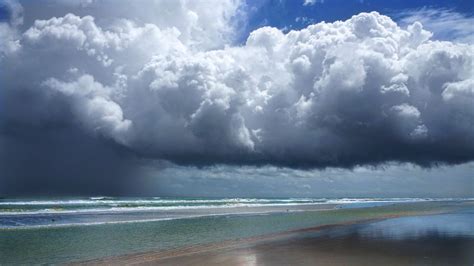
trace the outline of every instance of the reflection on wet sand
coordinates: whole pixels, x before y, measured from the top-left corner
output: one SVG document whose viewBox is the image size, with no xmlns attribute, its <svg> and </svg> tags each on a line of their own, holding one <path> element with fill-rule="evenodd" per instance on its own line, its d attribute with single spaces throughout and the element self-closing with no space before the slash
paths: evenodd
<svg viewBox="0 0 474 266">
<path fill-rule="evenodd" d="M 397 218 L 376 222 L 343 226 L 338 226 L 320 231 L 310 232 L 302 232 L 283 237 L 266 240 L 253 244 L 247 243 L 236 247 L 158 260 L 161 264 L 178 265 L 427 265 L 472 265 L 474 261 L 474 212 L 426 216 Z"/>
</svg>

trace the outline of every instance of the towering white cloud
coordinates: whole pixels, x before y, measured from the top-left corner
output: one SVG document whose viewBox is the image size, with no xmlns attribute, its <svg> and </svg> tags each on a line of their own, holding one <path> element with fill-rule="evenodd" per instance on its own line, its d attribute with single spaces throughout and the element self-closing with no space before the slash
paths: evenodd
<svg viewBox="0 0 474 266">
<path fill-rule="evenodd" d="M 32 23 L 39 18 L 46 20 L 53 17 L 61 17 L 70 12 L 80 17 L 93 16 L 102 27 L 113 28 L 122 20 L 131 21 L 141 25 L 152 24 L 163 30 L 169 30 L 176 29 L 179 33 L 179 39 L 190 48 L 197 49 L 217 49 L 232 40 L 239 24 L 244 22 L 245 14 L 240 10 L 243 3 L 239 0 L 227 0 L 221 1 L 217 0 L 201 1 L 177 0 L 173 1 L 167 0 L 145 0 L 139 1 L 117 0 L 49 0 L 37 1 L 19 0 L 25 9 L 25 23 Z"/>
<path fill-rule="evenodd" d="M 34 124 L 39 131 L 45 126 L 66 122 L 100 138 L 112 139 L 138 155 L 187 164 L 235 163 L 240 164 L 271 164 L 298 167 L 353 166 L 359 164 L 375 164 L 391 161 L 412 162 L 425 165 L 442 162 L 457 163 L 474 159 L 474 136 L 473 45 L 432 40 L 431 35 L 418 21 L 402 29 L 390 18 L 374 12 L 356 15 L 345 21 L 315 24 L 301 30 L 284 33 L 275 28 L 263 27 L 252 32 L 243 46 L 231 46 L 232 34 L 239 3 L 232 1 L 150 1 L 150 8 L 138 10 L 136 2 L 112 5 L 107 1 L 87 1 L 75 6 L 64 0 L 62 8 L 78 12 L 36 21 L 18 34 L 9 34 L 9 46 L 0 46 L 3 55 L 1 72 L 3 105 L 1 116 L 4 129 L 19 123 Z M 43 107 L 38 112 L 28 113 L 20 107 L 25 95 L 30 95 L 31 104 Z M 7 32 L 19 31 L 18 25 L 3 23 L 1 27 Z M 79 15 L 89 10 L 91 15 Z"/>
</svg>

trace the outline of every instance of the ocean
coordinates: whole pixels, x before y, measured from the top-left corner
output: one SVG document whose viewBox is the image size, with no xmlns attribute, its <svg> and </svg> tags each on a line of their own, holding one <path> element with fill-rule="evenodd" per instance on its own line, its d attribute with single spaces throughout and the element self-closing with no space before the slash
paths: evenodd
<svg viewBox="0 0 474 266">
<path fill-rule="evenodd" d="M 19 228 L 49 226 L 79 225 L 106 224 L 126 222 L 152 221 L 187 218 L 206 216 L 252 213 L 263 213 L 280 212 L 286 208 L 293 211 L 305 210 L 304 206 L 332 206 L 337 205 L 338 208 L 355 208 L 379 206 L 407 202 L 421 202 L 448 201 L 454 199 L 408 198 L 341 198 L 337 199 L 317 198 L 222 198 L 218 199 L 200 198 L 164 198 L 158 197 L 146 198 L 89 197 L 89 198 L 29 199 L 0 199 L 0 228 Z"/>
<path fill-rule="evenodd" d="M 457 208 L 472 199 L 437 199 L 421 198 L 413 199 L 401 198 L 323 199 L 303 198 L 270 199 L 228 198 L 215 199 L 197 198 L 123 198 L 96 197 L 90 198 L 36 199 L 0 199 L 0 263 L 64 263 L 157 250 L 165 250 L 183 247 L 258 236 L 321 225 L 376 218 L 401 213 L 439 210 L 445 208 Z"/>
</svg>

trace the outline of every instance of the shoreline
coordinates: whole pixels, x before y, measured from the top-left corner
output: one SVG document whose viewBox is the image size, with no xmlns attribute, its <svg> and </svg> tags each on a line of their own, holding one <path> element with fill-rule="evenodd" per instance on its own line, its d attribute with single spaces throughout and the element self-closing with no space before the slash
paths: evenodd
<svg viewBox="0 0 474 266">
<path fill-rule="evenodd" d="M 3 252 L 2 263 L 29 264 L 40 263 L 84 265 L 89 264 L 115 264 L 157 262 L 170 262 L 174 265 L 186 264 L 187 260 L 200 260 L 186 265 L 222 265 L 226 262 L 206 262 L 206 257 L 223 259 L 230 265 L 243 265 L 231 260 L 243 256 L 242 252 L 254 252 L 253 256 L 261 257 L 268 255 L 269 251 L 265 249 L 260 253 L 260 249 L 266 243 L 279 244 L 274 248 L 280 248 L 283 255 L 289 248 L 294 260 L 300 260 L 293 255 L 307 249 L 308 253 L 300 256 L 311 258 L 312 254 L 305 245 L 301 247 L 294 247 L 301 236 L 324 235 L 333 230 L 341 231 L 364 224 L 375 223 L 385 220 L 390 221 L 399 217 L 430 217 L 436 214 L 457 213 L 472 215 L 467 220 L 468 225 L 473 220 L 474 201 L 448 201 L 444 202 L 422 202 L 395 204 L 360 208 L 334 208 L 323 210 L 321 205 L 301 211 L 286 211 L 286 207 L 278 212 L 262 214 L 251 214 L 223 215 L 161 221 L 135 222 L 80 226 L 62 226 L 0 230 L 0 248 Z M 395 224 L 389 227 L 383 227 L 382 231 L 395 234 L 406 227 Z M 318 250 L 320 242 L 308 244 Z M 423 221 L 417 224 L 429 226 L 434 223 Z M 274 254 L 265 258 L 271 260 L 281 254 Z M 366 244 L 366 242 L 355 243 L 354 247 Z M 267 209 L 258 208 L 254 211 L 260 212 Z M 287 264 L 295 264 L 289 260 Z M 100 219 L 112 218 L 108 216 Z M 474 239 L 474 235 L 469 237 Z"/>
<path fill-rule="evenodd" d="M 440 201 L 391 202 L 379 203 L 363 203 L 372 205 L 353 207 L 349 204 L 317 203 L 311 203 L 287 205 L 253 206 L 239 206 L 219 207 L 197 208 L 182 208 L 169 210 L 163 209 L 156 210 L 152 209 L 145 209 L 129 210 L 124 212 L 107 210 L 103 211 L 58 212 L 34 213 L 0 213 L 0 231 L 17 230 L 26 230 L 48 228 L 59 228 L 85 226 L 96 226 L 120 224 L 142 223 L 214 217 L 237 216 L 249 216 L 262 215 L 307 213 L 311 212 L 379 208 L 390 208 L 393 206 L 402 206 L 410 208 L 412 206 L 435 205 L 439 207 L 445 204 L 454 205 L 460 202 L 474 202 L 473 200 L 459 201 L 453 200 Z M 14 223 L 8 224 L 9 221 L 16 221 Z M 2 218 L 7 224 L 2 224 Z"/>
<path fill-rule="evenodd" d="M 216 208 L 214 207 L 198 209 L 189 208 L 185 208 L 177 210 L 134 210 L 123 212 L 113 212 L 109 211 L 95 212 L 77 212 L 34 214 L 24 213 L 4 214 L 0 214 L 0 218 L 41 217 L 48 219 L 55 217 L 67 218 L 77 216 L 99 216 L 118 217 L 129 214 L 142 215 L 144 218 L 138 218 L 112 221 L 113 220 L 83 223 L 71 223 L 73 222 L 51 224 L 51 223 L 46 224 L 19 226 L 0 226 L 0 231 L 5 230 L 23 230 L 47 228 L 75 227 L 78 226 L 94 226 L 118 224 L 157 222 L 162 221 L 190 219 L 211 217 L 230 216 L 244 216 L 291 213 L 304 212 L 327 211 L 337 210 L 337 204 L 303 204 L 301 205 L 269 206 L 233 206 L 228 208 L 220 207 Z"/>
<path fill-rule="evenodd" d="M 428 216 L 449 213 L 451 210 L 439 211 L 422 211 L 411 213 L 391 214 L 375 218 L 360 219 L 346 222 L 314 226 L 258 236 L 250 237 L 207 244 L 201 244 L 166 250 L 161 250 L 141 252 L 123 255 L 95 259 L 77 262 L 68 263 L 67 265 L 104 265 L 127 264 L 136 264 L 159 263 L 165 260 L 172 260 L 190 256 L 201 255 L 208 253 L 243 248 L 247 246 L 253 246 L 263 242 L 272 241 L 289 238 L 300 233 L 312 233 L 324 231 L 324 230 L 340 228 L 353 225 L 363 224 L 397 218 L 405 217 Z"/>
</svg>

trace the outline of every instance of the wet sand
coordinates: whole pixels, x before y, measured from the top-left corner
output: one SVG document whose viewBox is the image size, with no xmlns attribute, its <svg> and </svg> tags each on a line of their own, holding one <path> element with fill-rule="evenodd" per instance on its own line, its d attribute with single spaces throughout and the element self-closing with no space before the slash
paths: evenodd
<svg viewBox="0 0 474 266">
<path fill-rule="evenodd" d="M 126 264 L 157 265 L 474 265 L 474 251 L 473 224 L 470 220 L 474 212 L 462 216 L 450 214 L 436 214 L 402 218 L 392 217 L 340 224 L 309 228 L 260 237 L 249 238 L 206 245 L 202 245 L 166 251 L 148 252 L 89 261 L 83 264 L 95 264 L 122 265 Z M 458 231 L 451 232 L 442 226 L 446 223 L 461 227 Z M 413 222 L 421 223 L 421 227 L 413 228 Z M 393 233 L 393 227 L 397 228 L 397 232 Z M 424 229 L 423 224 L 431 225 Z"/>
<path fill-rule="evenodd" d="M 220 251 L 214 251 L 149 261 L 140 261 L 139 264 L 185 265 L 472 265 L 474 259 L 472 254 L 474 245 L 472 239 L 455 238 L 448 241 L 435 236 L 415 241 L 398 241 L 394 242 L 379 240 L 366 241 L 354 235 L 339 238 L 291 239 L 261 243 L 247 247 L 241 247 Z"/>
</svg>

